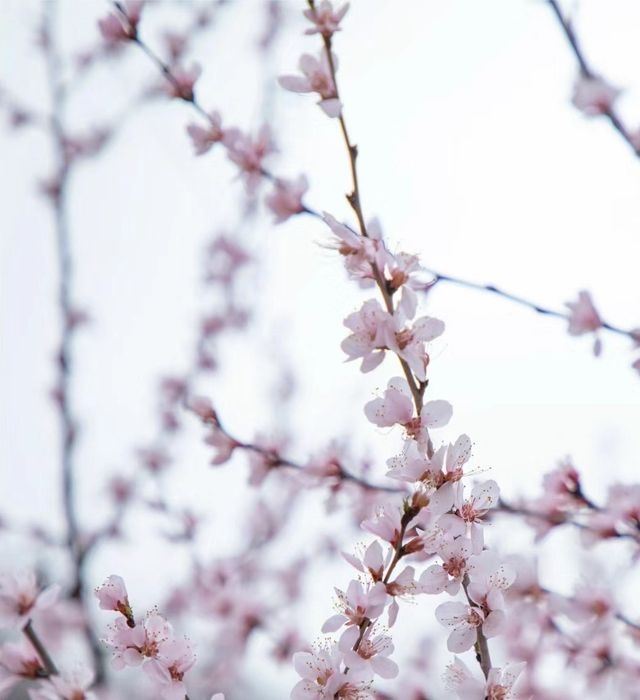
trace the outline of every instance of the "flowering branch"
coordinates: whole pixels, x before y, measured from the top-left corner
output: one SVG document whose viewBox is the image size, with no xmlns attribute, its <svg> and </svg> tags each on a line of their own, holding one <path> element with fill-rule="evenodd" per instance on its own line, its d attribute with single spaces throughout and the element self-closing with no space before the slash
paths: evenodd
<svg viewBox="0 0 640 700">
<path fill-rule="evenodd" d="M 640 140 L 629 132 L 613 106 L 613 101 L 616 92 L 607 85 L 589 65 L 570 21 L 564 15 L 557 0 L 548 0 L 548 4 L 557 19 L 564 34 L 578 63 L 582 78 L 587 81 L 587 85 L 597 89 L 597 93 L 601 96 L 594 101 L 599 104 L 584 105 L 591 114 L 601 114 L 607 117 L 611 124 L 633 150 L 636 156 L 640 157 Z M 574 102 L 579 103 L 578 99 L 574 98 Z M 596 95 L 596 89 L 592 94 Z"/>
<path fill-rule="evenodd" d="M 433 275 L 434 279 L 430 284 L 429 288 L 432 288 L 440 282 L 444 282 L 453 284 L 467 288 L 489 293 L 528 308 L 540 314 L 566 320 L 570 320 L 571 314 L 566 312 L 554 310 L 490 284 L 483 284 L 450 275 L 437 272 L 425 267 L 425 271 Z M 609 323 L 605 321 L 601 321 L 601 328 L 612 333 L 628 337 L 635 341 L 637 336 L 637 331 L 624 329 Z"/>
</svg>

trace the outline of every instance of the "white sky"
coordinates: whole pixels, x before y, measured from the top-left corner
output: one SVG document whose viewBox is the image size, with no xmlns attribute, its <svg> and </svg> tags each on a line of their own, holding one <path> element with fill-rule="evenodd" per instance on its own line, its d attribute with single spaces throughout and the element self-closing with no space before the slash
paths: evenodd
<svg viewBox="0 0 640 700">
<path fill-rule="evenodd" d="M 588 287 L 605 319 L 624 327 L 640 325 L 638 277 L 640 163 L 606 122 L 585 119 L 568 104 L 576 64 L 549 9 L 539 0 L 354 1 L 336 43 L 345 113 L 359 150 L 363 203 L 368 216 L 378 216 L 391 246 L 418 253 L 428 268 L 496 285 L 556 309 Z M 96 319 L 77 341 L 74 406 L 84 428 L 78 454 L 84 518 L 103 507 L 102 484 L 112 469 L 133 469 L 132 449 L 151 437 L 156 377 L 184 368 L 199 307 L 199 254 L 212 232 L 235 223 L 233 171 L 220 152 L 195 160 L 183 128 L 193 117 L 187 105 L 162 102 L 141 108 L 101 157 L 81 167 L 72 186 L 71 220 L 77 299 Z M 431 295 L 427 312 L 446 320 L 447 332 L 432 351 L 430 396 L 450 400 L 456 412 L 443 440 L 465 431 L 474 438 L 476 464 L 489 469 L 509 496 L 537 489 L 542 474 L 568 453 L 585 474 L 588 493 L 598 501 L 609 482 L 638 478 L 640 378 L 630 368 L 629 343 L 605 335 L 603 358 L 593 359 L 590 340 L 569 338 L 564 324 L 479 293 L 443 285 Z M 300 218 L 275 228 L 265 220 L 248 237 L 261 265 L 255 300 L 257 326 L 253 336 L 228 346 L 225 378 L 216 381 L 213 394 L 225 420 L 243 438 L 271 426 L 269 354 L 280 353 L 293 364 L 300 388 L 288 427 L 296 437 L 298 455 L 350 433 L 375 456 L 379 474 L 397 445 L 397 437 L 377 433 L 365 420 L 361 405 L 397 371 L 390 358 L 370 376 L 342 362 L 342 319 L 367 297 L 347 281 L 339 259 L 317 244 L 327 237 L 321 223 Z M 55 271 L 50 212 L 34 192 L 36 179 L 49 173 L 50 153 L 46 139 L 34 133 L 0 133 L 1 289 L 0 513 L 11 520 L 59 523 L 56 420 L 46 392 L 53 382 L 52 354 L 56 340 Z M 197 91 L 202 102 L 244 128 L 259 126 L 265 76 L 293 72 L 300 52 L 317 52 L 318 38 L 302 37 L 301 3 L 287 2 L 285 36 L 270 67 L 258 66 L 253 49 L 262 2 L 238 0 L 225 10 L 215 32 L 195 45 L 193 55 L 205 68 Z M 311 98 L 274 91 L 274 125 L 281 152 L 272 169 L 286 175 L 309 174 L 309 203 L 340 218 L 350 216 L 342 195 L 348 189 L 348 168 L 337 125 L 323 116 Z M 595 67 L 626 92 L 619 106 L 630 124 L 640 123 L 639 4 L 630 0 L 582 0 L 576 24 L 587 55 Z M 40 58 L 32 46 L 35 1 L 0 0 L 0 83 L 28 104 L 40 105 L 46 94 Z M 155 73 L 144 57 L 133 51 L 125 60 L 104 67 L 80 89 L 70 107 L 69 122 L 84 126 L 118 114 L 130 95 Z M 180 449 L 181 478 L 172 485 L 177 498 L 213 514 L 221 524 L 232 507 L 224 493 L 242 493 L 244 471 L 210 472 L 195 428 Z M 64 46 L 83 48 L 96 37 L 95 22 L 107 3 L 67 0 L 62 5 Z M 161 583 L 148 580 L 136 551 L 119 555 L 118 565 L 151 598 Z M 315 585 L 308 632 L 328 614 L 332 581 Z M 94 564 L 96 581 L 111 571 L 112 554 Z M 148 20 L 142 35 L 156 46 L 159 20 Z M 185 15 L 174 8 L 158 10 L 159 17 L 180 23 Z"/>
</svg>

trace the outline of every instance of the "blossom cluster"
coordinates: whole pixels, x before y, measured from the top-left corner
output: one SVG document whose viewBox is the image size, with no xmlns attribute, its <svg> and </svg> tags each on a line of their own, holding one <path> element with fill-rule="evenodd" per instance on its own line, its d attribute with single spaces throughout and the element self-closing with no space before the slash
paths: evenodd
<svg viewBox="0 0 640 700">
<path fill-rule="evenodd" d="M 100 609 L 119 612 L 104 642 L 113 649 L 112 666 L 117 671 L 129 666 L 141 666 L 154 685 L 159 696 L 165 700 L 184 700 L 186 693 L 184 677 L 194 664 L 196 659 L 192 646 L 187 639 L 177 637 L 172 626 L 162 615 L 154 611 L 147 613 L 140 622 L 135 620 L 123 578 L 112 574 L 96 592 Z M 223 695 L 217 692 L 210 700 L 224 700 Z"/>
</svg>

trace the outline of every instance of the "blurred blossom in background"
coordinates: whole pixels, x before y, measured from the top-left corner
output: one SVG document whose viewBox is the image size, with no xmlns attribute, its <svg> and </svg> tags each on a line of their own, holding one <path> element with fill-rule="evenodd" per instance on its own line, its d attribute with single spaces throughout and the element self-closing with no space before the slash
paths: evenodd
<svg viewBox="0 0 640 700">
<path fill-rule="evenodd" d="M 232 444 L 205 444 L 199 416 L 185 409 L 181 384 L 197 364 L 204 369 L 189 386 L 189 395 L 209 398 L 229 435 L 305 463 L 313 456 L 326 465 L 328 448 L 375 483 L 386 483 L 387 460 L 402 449 L 402 433 L 369 424 L 362 409 L 399 371 L 390 357 L 374 372 L 362 374 L 339 347 L 349 332 L 342 321 L 372 295 L 349 282 L 322 220 L 296 215 L 277 225 L 264 203 L 265 186 L 249 199 L 236 165 L 215 147 L 198 158 L 186 126 L 200 122 L 191 104 L 162 95 L 163 77 L 144 53 L 129 44 L 84 70 L 77 57 L 101 42 L 98 25 L 111 6 L 96 0 L 58 0 L 53 21 L 63 83 L 73 84 L 62 115 L 69 132 L 106 142 L 74 166 L 68 183 L 66 215 L 73 269 L 73 357 L 69 399 L 77 425 L 74 463 L 79 538 L 108 534 L 87 560 L 83 583 L 88 593 L 117 571 L 141 615 L 157 605 L 193 641 L 207 686 L 196 698 L 224 689 L 227 698 L 284 699 L 298 679 L 290 657 L 315 639 L 332 609 L 333 586 L 345 587 L 354 570 L 339 554 L 371 540 L 348 494 L 269 474 L 257 489 L 265 464 L 250 464 Z M 575 86 L 578 65 L 549 6 L 541 0 L 503 0 L 406 3 L 354 0 L 334 39 L 343 108 L 357 147 L 362 203 L 368 217 L 377 217 L 390 249 L 417 254 L 427 269 L 500 288 L 560 312 L 588 289 L 596 309 L 581 308 L 587 327 L 594 314 L 623 329 L 639 326 L 640 161 L 594 104 L 611 98 L 630 129 L 640 128 L 640 7 L 631 0 L 587 0 L 566 4 L 590 61 L 609 83 Z M 584 493 L 602 503 L 611 484 L 638 480 L 640 382 L 630 339 L 599 331 L 600 357 L 594 357 L 592 332 L 572 337 L 566 320 L 543 315 L 492 294 L 444 282 L 418 295 L 425 313 L 446 321 L 446 332 L 430 344 L 428 399 L 447 399 L 454 407 L 453 418 L 438 434 L 438 445 L 471 435 L 475 477 L 496 480 L 507 503 L 540 494 L 543 475 L 566 460 L 579 470 Z M 62 505 L 56 354 L 60 339 L 59 280 L 51 185 L 56 166 L 49 132 L 5 108 L 0 139 L 1 284 L 0 559 L 3 573 L 32 569 L 67 592 L 75 586 L 63 540 L 68 525 Z M 318 55 L 319 38 L 307 36 L 303 2 L 246 0 L 203 2 L 148 2 L 139 25 L 140 37 L 166 59 L 203 69 L 194 89 L 207 111 L 220 110 L 222 127 L 257 133 L 268 122 L 275 148 L 268 167 L 287 179 L 309 178 L 305 201 L 343 221 L 355 221 L 344 195 L 352 185 L 338 124 L 315 105 L 317 97 L 284 91 L 276 78 L 297 73 L 300 54 Z M 52 1 L 0 0 L 0 101 L 43 115 L 50 109 L 50 87 L 37 33 Z M 617 598 L 630 618 L 638 619 L 637 574 L 623 541 L 585 554 L 578 531 L 558 529 L 539 544 L 540 577 L 544 585 L 566 595 L 586 581 L 617 585 Z M 435 599 L 422 597 L 394 626 L 395 662 L 417 672 L 407 659 L 423 654 L 431 699 L 452 697 L 443 685 L 447 631 L 434 618 Z M 489 526 L 491 542 L 507 555 L 529 551 L 535 533 L 498 517 Z M 53 629 L 88 614 L 99 638 L 113 618 L 94 609 L 57 614 L 47 622 Z M 129 668 L 122 676 L 139 697 L 153 697 L 142 675 Z M 241 588 L 266 569 L 271 577 L 261 588 Z M 239 668 L 225 668 L 236 647 L 247 652 Z M 188 611 L 195 588 L 203 602 L 195 621 Z M 230 451 L 230 462 L 211 467 L 216 448 Z M 228 599 L 206 592 L 230 580 Z M 389 680 L 387 698 L 410 697 Z M 77 639 L 62 646 L 90 658 Z M 549 678 L 561 679 L 562 667 L 549 662 Z M 225 605 L 237 615 L 224 631 Z M 198 27 L 201 12 L 211 21 Z"/>
</svg>

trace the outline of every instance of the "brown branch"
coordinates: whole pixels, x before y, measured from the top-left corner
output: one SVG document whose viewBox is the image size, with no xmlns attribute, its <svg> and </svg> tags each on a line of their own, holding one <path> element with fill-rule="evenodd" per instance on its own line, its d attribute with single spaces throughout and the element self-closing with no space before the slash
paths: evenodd
<svg viewBox="0 0 640 700">
<path fill-rule="evenodd" d="M 25 635 L 37 653 L 43 665 L 44 673 L 47 675 L 41 674 L 45 677 L 58 674 L 57 668 L 51 657 L 47 651 L 44 645 L 36 633 L 32 625 L 32 621 L 30 619 L 22 630 Z"/>
<path fill-rule="evenodd" d="M 476 653 L 476 658 L 486 679 L 488 678 L 492 665 L 487 639 L 483 631 L 483 624 L 476 627 L 476 641 L 475 645 Z M 468 575 L 465 573 L 462 581 L 462 585 L 465 595 L 470 606 L 476 607 L 469 595 L 468 590 L 468 586 L 470 582 Z"/>
</svg>

